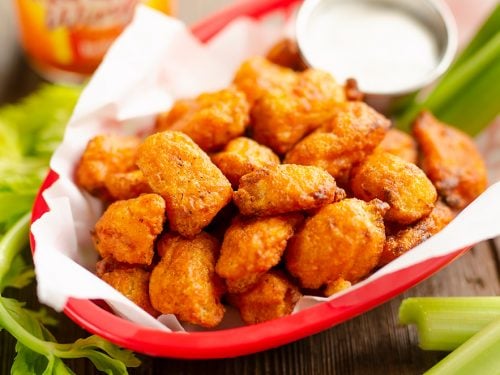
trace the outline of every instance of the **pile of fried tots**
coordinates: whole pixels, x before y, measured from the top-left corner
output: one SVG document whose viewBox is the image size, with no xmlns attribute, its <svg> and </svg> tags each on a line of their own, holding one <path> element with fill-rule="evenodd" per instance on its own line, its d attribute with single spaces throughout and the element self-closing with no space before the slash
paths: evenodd
<svg viewBox="0 0 500 375">
<path fill-rule="evenodd" d="M 389 120 L 364 103 L 354 81 L 350 80 L 342 87 L 328 73 L 315 69 L 306 69 L 290 42 L 284 41 L 273 48 L 267 57 L 255 57 L 243 62 L 230 87 L 189 99 L 177 100 L 169 112 L 158 114 L 153 132 L 144 139 L 138 136 L 100 135 L 90 140 L 76 169 L 75 180 L 80 187 L 103 201 L 107 208 L 92 230 L 93 241 L 101 258 L 96 267 L 96 274 L 154 317 L 172 313 L 181 321 L 205 327 L 216 327 L 223 318 L 226 304 L 237 307 L 245 324 L 253 324 L 289 315 L 302 294 L 329 296 L 350 286 L 436 233 L 487 187 L 486 168 L 471 139 L 459 130 L 438 121 L 430 113 L 422 112 L 414 124 L 412 136 L 392 128 Z"/>
</svg>

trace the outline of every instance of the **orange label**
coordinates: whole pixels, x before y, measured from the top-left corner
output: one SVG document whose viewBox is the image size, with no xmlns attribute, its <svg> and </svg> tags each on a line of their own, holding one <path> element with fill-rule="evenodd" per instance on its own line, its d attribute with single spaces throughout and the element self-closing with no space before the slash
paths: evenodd
<svg viewBox="0 0 500 375">
<path fill-rule="evenodd" d="M 111 44 L 131 20 L 133 16 L 134 9 L 139 0 L 17 0 L 17 4 L 22 42 L 25 51 L 37 66 L 57 69 L 85 75 L 91 74 L 98 65 Z M 170 3 L 165 0 L 166 10 Z M 154 1 L 159 4 L 163 2 Z"/>
</svg>

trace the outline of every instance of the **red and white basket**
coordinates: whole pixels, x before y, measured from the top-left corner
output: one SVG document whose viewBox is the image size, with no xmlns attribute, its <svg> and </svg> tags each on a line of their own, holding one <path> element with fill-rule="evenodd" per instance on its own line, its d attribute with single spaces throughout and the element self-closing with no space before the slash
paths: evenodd
<svg viewBox="0 0 500 375">
<path fill-rule="evenodd" d="M 384 274 L 358 287 L 351 288 L 333 300 L 318 304 L 286 317 L 264 323 L 236 328 L 201 332 L 167 332 L 142 326 L 114 315 L 103 302 L 84 299 L 69 298 L 63 311 L 73 320 L 88 331 L 103 337 L 121 346 L 139 352 L 155 356 L 198 359 L 231 357 L 253 353 L 282 345 L 332 327 L 377 306 L 408 289 L 431 275 L 465 252 L 467 247 L 415 263 L 408 267 Z M 278 10 L 287 12 L 298 2 L 294 0 L 250 0 L 237 3 L 203 20 L 192 28 L 192 32 L 201 42 L 206 42 L 220 31 L 231 21 L 240 16 L 261 17 Z M 36 221 L 50 209 L 42 194 L 47 189 L 59 178 L 56 172 L 50 171 L 39 192 L 33 209 L 32 222 Z M 31 246 L 34 253 L 37 249 L 35 238 L 31 235 Z"/>
</svg>

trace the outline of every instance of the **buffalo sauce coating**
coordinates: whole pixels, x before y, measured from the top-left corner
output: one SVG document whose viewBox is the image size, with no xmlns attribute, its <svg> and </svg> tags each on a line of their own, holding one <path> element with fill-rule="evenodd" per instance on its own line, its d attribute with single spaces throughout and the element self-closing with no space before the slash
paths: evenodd
<svg viewBox="0 0 500 375">
<path fill-rule="evenodd" d="M 149 286 L 151 302 L 154 308 L 164 314 L 175 314 L 180 320 L 208 328 L 217 326 L 222 319 L 225 310 L 219 299 L 224 291 L 223 281 L 217 276 L 214 269 L 220 246 L 215 238 L 203 232 L 190 239 L 172 233 L 164 234 L 158 242 L 158 251 L 162 256 L 160 261 L 152 271 Z"/>
<path fill-rule="evenodd" d="M 261 169 L 248 174 L 241 178 L 239 188 L 234 195 L 234 201 L 243 215 L 267 216 L 316 208 L 343 198 L 345 194 L 343 190 L 338 188 L 333 177 L 321 168 L 310 166 L 305 166 L 290 164 L 282 164 L 270 169 Z"/>
<path fill-rule="evenodd" d="M 302 215 L 296 213 L 287 215 L 264 217 L 251 217 L 237 216 L 225 233 L 221 249 L 221 254 L 216 267 L 217 274 L 225 279 L 229 293 L 235 293 L 244 292 L 257 282 L 263 274 L 279 263 L 288 241 L 293 234 L 296 226 L 302 221 Z"/>
<path fill-rule="evenodd" d="M 355 282 L 370 273 L 378 263 L 382 252 L 385 240 L 385 231 L 383 217 L 388 208 L 387 204 L 375 199 L 368 203 L 355 198 L 350 198 L 323 207 L 314 215 L 306 220 L 305 224 L 290 241 L 286 254 L 285 260 L 287 269 L 293 276 L 297 277 L 303 287 L 316 289 L 328 284 L 332 285 L 339 279 L 351 282 Z"/>
<path fill-rule="evenodd" d="M 96 224 L 92 236 L 94 244 L 102 258 L 111 257 L 117 261 L 130 264 L 151 265 L 154 254 L 154 243 L 158 235 L 162 232 L 165 219 L 165 203 L 162 197 L 156 194 L 145 194 L 136 198 L 114 202 L 108 207 Z"/>
<path fill-rule="evenodd" d="M 189 136 L 200 148 L 207 152 L 219 149 L 225 145 L 232 139 L 242 135 L 249 122 L 249 106 L 244 93 L 232 87 L 220 91 L 209 93 L 204 93 L 193 99 L 183 99 L 176 101 L 170 111 L 158 115 L 156 125 L 156 131 L 174 130 L 182 132 Z"/>
<path fill-rule="evenodd" d="M 389 204 L 390 208 L 385 217 L 386 220 L 403 224 L 410 224 L 428 215 L 434 207 L 437 197 L 437 192 L 433 185 L 422 170 L 415 165 L 387 152 L 375 152 L 364 160 L 362 164 L 354 169 L 350 184 L 352 190 L 355 196 L 366 201 L 377 198 Z"/>
<path fill-rule="evenodd" d="M 438 121 L 429 112 L 423 112 L 417 119 L 413 127 L 413 133 L 418 143 L 422 153 L 421 167 L 433 182 L 444 202 L 454 209 L 460 210 L 464 208 L 485 190 L 487 186 L 487 171 L 484 162 L 473 141 L 468 135 L 457 129 Z"/>
<path fill-rule="evenodd" d="M 174 231 L 188 237 L 196 235 L 209 224 L 218 212 L 231 201 L 232 193 L 231 184 L 205 153 L 185 134 L 174 131 L 165 131 L 148 136 L 139 148 L 137 164 L 144 175 L 150 187 L 164 198 L 166 203 L 166 210 L 170 227 Z"/>
</svg>

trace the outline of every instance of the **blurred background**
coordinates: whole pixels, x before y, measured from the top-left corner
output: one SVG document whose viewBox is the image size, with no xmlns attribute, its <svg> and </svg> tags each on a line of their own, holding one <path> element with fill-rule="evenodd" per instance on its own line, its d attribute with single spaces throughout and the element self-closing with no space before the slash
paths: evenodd
<svg viewBox="0 0 500 375">
<path fill-rule="evenodd" d="M 29 75 L 19 78 L 18 70 L 25 70 L 25 63 L 18 40 L 18 28 L 13 0 L 1 0 L 0 5 L 0 102 L 15 100 L 18 95 L 8 95 L 5 91 L 12 91 L 13 85 L 18 89 L 14 90 L 21 95 L 28 92 L 32 87 L 35 77 Z M 446 0 L 457 20 L 461 44 L 468 40 L 478 25 L 492 7 L 496 4 L 498 0 Z M 222 7 L 235 1 L 249 1 L 245 0 L 174 0 L 176 4 L 176 16 L 187 23 L 191 24 Z M 12 82 L 12 77 L 16 77 L 16 82 Z"/>
</svg>

